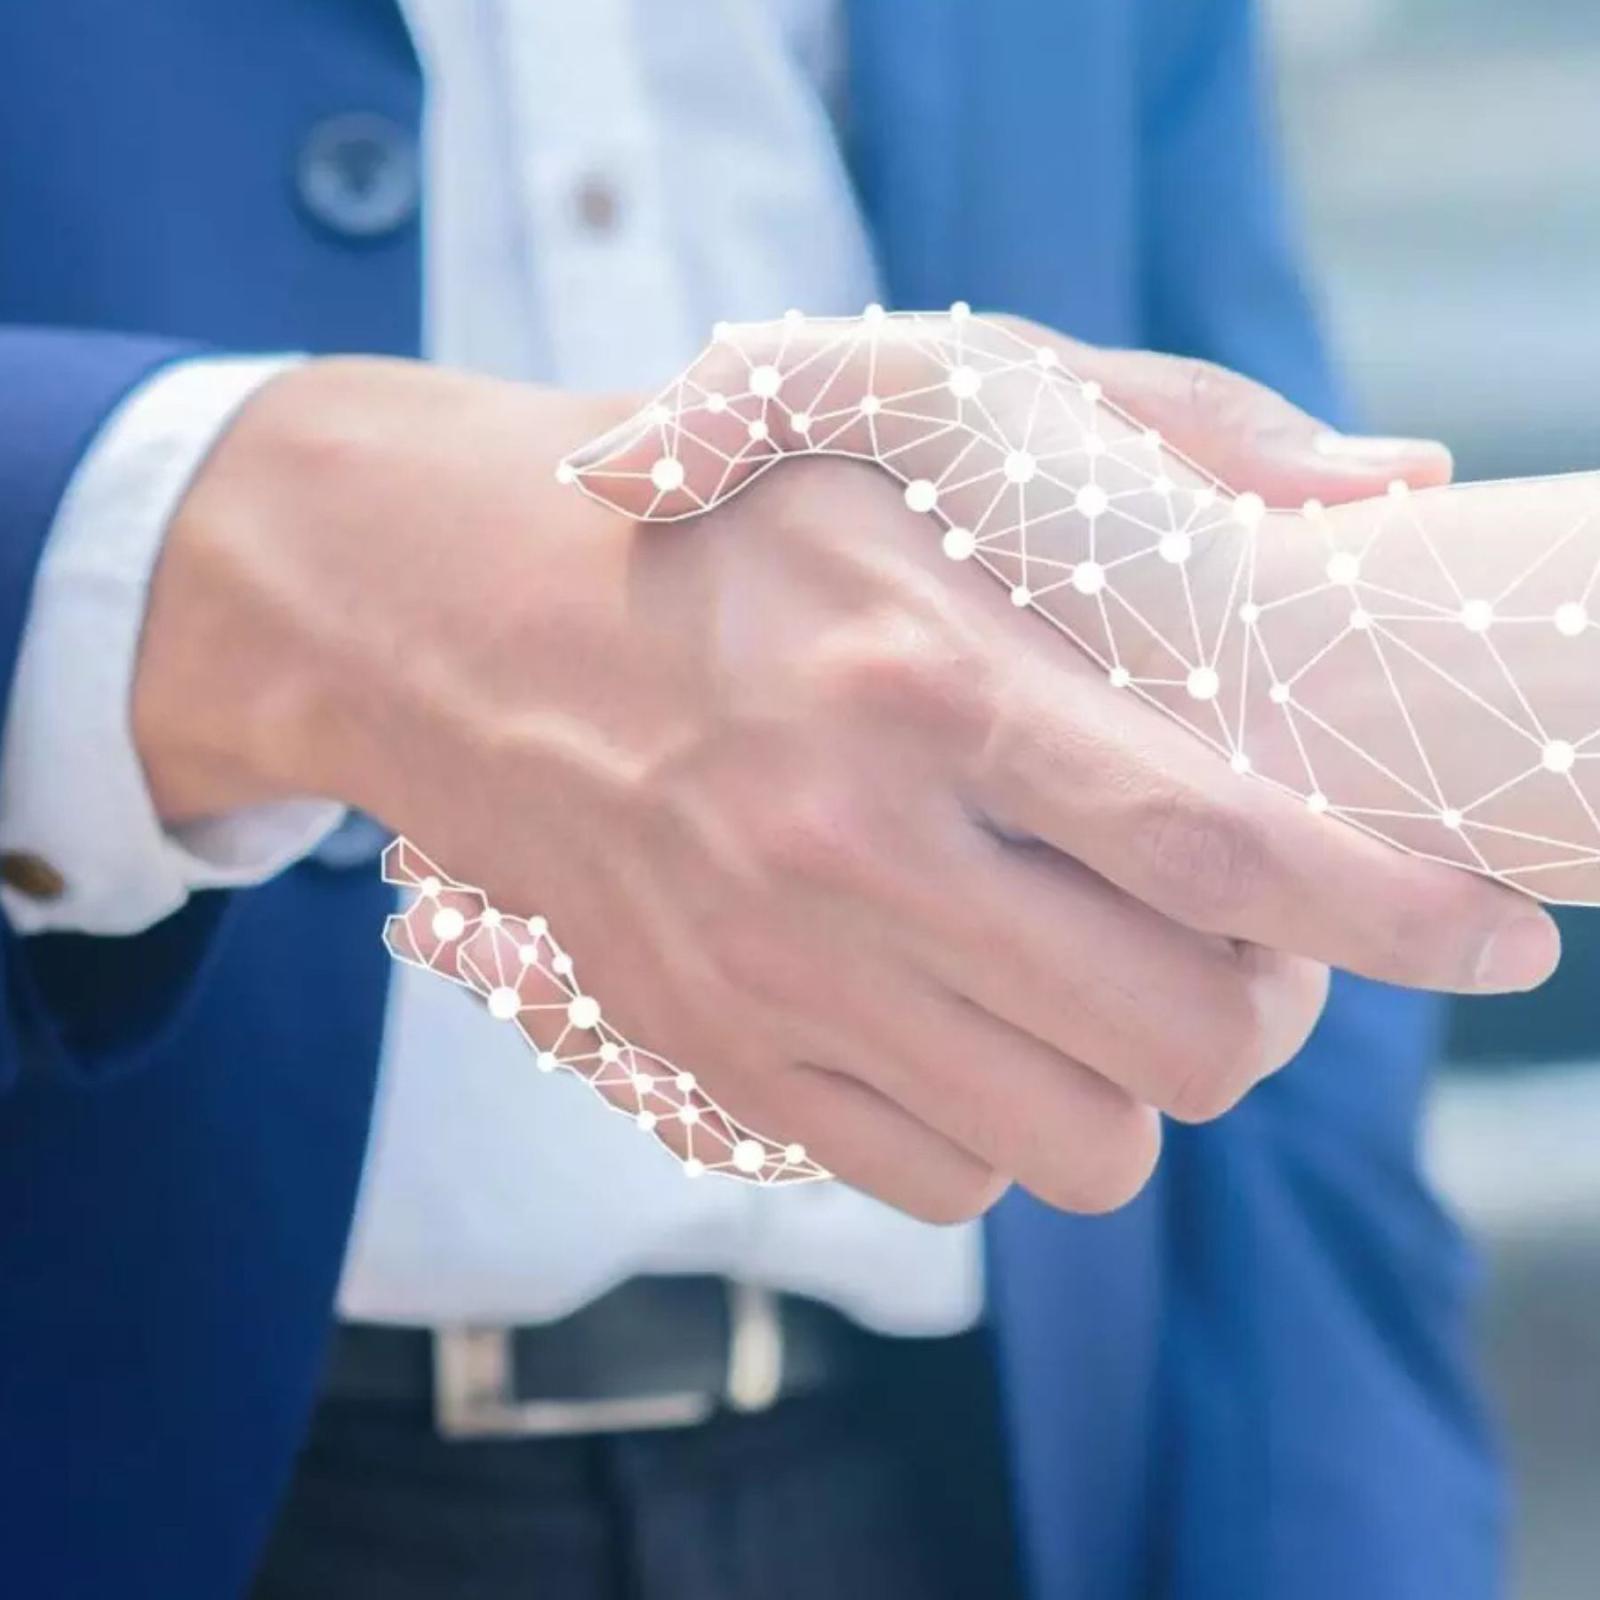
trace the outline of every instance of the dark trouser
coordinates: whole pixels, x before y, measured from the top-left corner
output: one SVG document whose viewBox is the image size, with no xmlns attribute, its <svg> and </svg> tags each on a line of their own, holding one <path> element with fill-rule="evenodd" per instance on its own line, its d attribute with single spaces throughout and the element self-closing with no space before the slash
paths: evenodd
<svg viewBox="0 0 1600 1600">
<path fill-rule="evenodd" d="M 786 1400 L 753 1416 L 721 1413 L 700 1426 L 578 1438 L 448 1441 L 436 1435 L 427 1405 L 329 1398 L 319 1408 L 253 1600 L 773 1600 L 1010 1600 L 1019 1593 L 993 1381 L 985 1339 L 976 1334 L 932 1341 L 873 1340 L 868 1369 L 847 1385 Z"/>
</svg>

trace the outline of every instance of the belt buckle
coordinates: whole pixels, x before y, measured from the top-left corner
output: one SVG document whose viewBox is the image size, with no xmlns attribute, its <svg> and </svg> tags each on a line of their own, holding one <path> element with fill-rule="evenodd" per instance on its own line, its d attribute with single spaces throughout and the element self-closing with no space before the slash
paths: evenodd
<svg viewBox="0 0 1600 1600">
<path fill-rule="evenodd" d="M 729 1350 L 722 1393 L 694 1390 L 600 1399 L 520 1399 L 515 1393 L 514 1327 L 501 1324 L 452 1324 L 432 1329 L 434 1414 L 437 1433 L 451 1440 L 563 1437 L 696 1426 L 710 1419 L 721 1405 L 745 1414 L 765 1410 L 775 1403 L 781 1391 L 783 1367 L 782 1321 L 775 1295 L 757 1286 L 729 1281 Z"/>
</svg>

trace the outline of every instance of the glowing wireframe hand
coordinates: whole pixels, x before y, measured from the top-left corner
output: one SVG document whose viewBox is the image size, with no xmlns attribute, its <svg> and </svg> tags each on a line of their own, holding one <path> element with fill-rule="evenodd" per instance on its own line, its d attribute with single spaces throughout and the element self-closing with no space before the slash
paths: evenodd
<svg viewBox="0 0 1600 1600">
<path fill-rule="evenodd" d="M 1315 422 L 1231 374 L 1136 353 L 1095 352 L 1035 330 L 957 312 L 729 329 L 654 404 L 562 464 L 555 477 L 622 515 L 559 512 L 534 485 L 528 578 L 519 581 L 492 540 L 450 558 L 487 594 L 483 655 L 449 703 L 469 707 L 468 771 L 492 754 L 472 829 L 456 796 L 431 787 L 410 809 L 438 853 L 494 887 L 487 897 L 397 850 L 389 875 L 418 894 L 388 932 L 396 956 L 463 981 L 536 1047 L 540 1066 L 568 1065 L 698 1171 L 777 1182 L 821 1174 L 796 1146 L 750 1132 L 705 1095 L 704 1083 L 755 1125 L 797 1137 L 850 1180 L 925 1216 L 971 1215 L 1014 1177 L 1057 1205 L 1098 1210 L 1135 1192 L 1156 1157 L 1160 1110 L 1190 1121 L 1216 1115 L 1294 1053 L 1320 1010 L 1329 962 L 1386 979 L 1448 989 L 1524 988 L 1549 970 L 1556 945 L 1547 919 L 1505 890 L 1399 852 L 1315 814 L 1278 768 L 1301 749 L 1276 698 L 1260 720 L 1249 652 L 1305 663 L 1325 638 L 1282 657 L 1270 636 L 1306 587 L 1326 592 L 1328 551 L 1308 536 L 1266 541 L 1277 518 L 1184 459 L 1182 446 L 1274 498 L 1379 496 L 1390 475 L 1421 489 L 1448 479 L 1448 455 L 1429 447 L 1318 454 Z M 550 912 L 607 1001 L 591 1002 L 492 901 Z M 490 406 L 478 479 L 494 485 L 512 431 Z M 1271 780 L 1245 782 L 1179 724 Z M 1163 435 L 1103 402 L 1096 373 Z M 692 1074 L 626 1045 L 612 1016 Z M 1335 793 L 1322 757 L 1300 794 Z M 553 600 L 516 622 L 526 582 Z M 1040 615 L 1079 642 L 1079 650 L 1035 632 Z M 814 457 L 755 484 L 773 461 Z"/>
<path fill-rule="evenodd" d="M 1414 491 L 1398 480 L 1383 499 L 1271 510 L 1257 491 L 1238 493 L 1105 396 L 1099 383 L 1063 364 L 1060 346 L 957 308 L 949 315 L 897 315 L 731 328 L 628 429 L 563 466 L 560 476 L 626 514 L 664 522 L 712 510 L 783 456 L 837 454 L 873 462 L 903 481 L 906 506 L 931 518 L 951 559 L 981 565 L 1007 586 L 1013 604 L 1051 622 L 1104 670 L 1109 686 L 1155 702 L 1245 773 L 1287 788 L 1311 807 L 1413 852 L 1488 874 L 1551 901 L 1600 902 L 1600 618 L 1589 615 L 1600 570 L 1600 475 Z"/>
</svg>

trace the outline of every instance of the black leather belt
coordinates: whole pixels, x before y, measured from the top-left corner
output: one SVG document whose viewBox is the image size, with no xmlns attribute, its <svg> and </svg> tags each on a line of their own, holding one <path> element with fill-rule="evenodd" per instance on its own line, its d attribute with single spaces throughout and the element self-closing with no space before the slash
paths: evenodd
<svg viewBox="0 0 1600 1600">
<path fill-rule="evenodd" d="M 334 1339 L 324 1392 L 329 1399 L 431 1407 L 439 1433 L 456 1438 L 555 1436 L 696 1425 L 723 1409 L 760 1412 L 784 1398 L 862 1381 L 885 1341 L 814 1302 L 711 1276 L 635 1278 L 559 1322 L 525 1326 L 470 1324 L 428 1329 L 350 1323 L 341 1325 Z"/>
</svg>

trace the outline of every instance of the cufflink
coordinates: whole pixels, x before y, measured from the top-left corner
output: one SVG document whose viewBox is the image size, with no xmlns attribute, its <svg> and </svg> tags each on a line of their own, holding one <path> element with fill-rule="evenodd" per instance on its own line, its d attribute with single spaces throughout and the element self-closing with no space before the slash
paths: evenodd
<svg viewBox="0 0 1600 1600">
<path fill-rule="evenodd" d="M 60 898 L 66 891 L 66 881 L 58 869 L 40 856 L 24 851 L 0 851 L 0 882 L 33 900 L 52 901 Z"/>
</svg>

